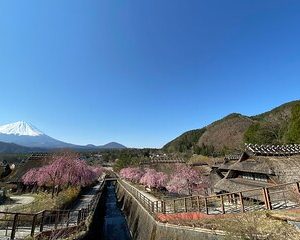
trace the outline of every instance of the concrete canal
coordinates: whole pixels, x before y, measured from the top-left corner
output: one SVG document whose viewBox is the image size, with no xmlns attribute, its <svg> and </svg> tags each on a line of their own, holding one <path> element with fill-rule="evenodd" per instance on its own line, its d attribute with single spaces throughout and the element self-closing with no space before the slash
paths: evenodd
<svg viewBox="0 0 300 240">
<path fill-rule="evenodd" d="M 120 209 L 117 201 L 115 189 L 115 182 L 111 181 L 107 181 L 103 194 L 102 198 L 101 198 L 88 234 L 84 239 L 87 240 L 99 240 L 97 239 L 106 240 L 130 240 L 132 239 L 130 235 L 126 220 L 124 215 Z"/>
<path fill-rule="evenodd" d="M 116 180 L 107 180 L 104 187 L 103 192 L 87 234 L 83 239 L 86 240 L 143 240 L 169 240 L 173 239 L 180 240 L 197 240 L 201 239 L 206 240 L 224 240 L 224 233 L 220 231 L 184 226 L 180 226 L 167 223 L 159 222 L 144 208 L 122 184 L 116 185 Z M 120 210 L 117 199 L 119 199 L 123 211 Z M 132 237 L 130 234 L 131 231 Z"/>
</svg>

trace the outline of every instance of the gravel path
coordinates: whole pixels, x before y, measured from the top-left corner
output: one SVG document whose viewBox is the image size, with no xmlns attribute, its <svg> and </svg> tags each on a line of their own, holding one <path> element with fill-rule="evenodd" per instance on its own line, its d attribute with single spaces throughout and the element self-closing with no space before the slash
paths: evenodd
<svg viewBox="0 0 300 240">
<path fill-rule="evenodd" d="M 0 211 L 6 211 L 16 206 L 29 204 L 33 202 L 34 201 L 34 197 L 30 196 L 12 196 L 9 198 L 13 201 L 11 202 L 13 203 L 5 204 L 0 205 Z"/>
</svg>

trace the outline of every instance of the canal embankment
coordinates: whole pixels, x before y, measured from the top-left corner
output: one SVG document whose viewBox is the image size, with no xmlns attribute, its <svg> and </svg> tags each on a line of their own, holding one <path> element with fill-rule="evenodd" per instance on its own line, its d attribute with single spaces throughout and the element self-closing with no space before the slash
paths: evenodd
<svg viewBox="0 0 300 240">
<path fill-rule="evenodd" d="M 125 216 L 121 210 L 117 199 L 116 192 L 116 181 L 106 181 L 104 186 L 103 191 L 91 223 L 89 229 L 87 233 L 83 239 L 86 240 L 130 240 L 132 239 L 130 234 Z"/>
<path fill-rule="evenodd" d="M 155 218 L 155 214 L 151 213 L 124 186 L 118 183 L 118 181 L 106 181 L 102 192 L 101 197 L 95 210 L 95 213 L 89 227 L 88 231 L 82 239 L 85 240 L 131 240 L 176 240 L 220 240 L 224 238 L 224 232 L 194 227 L 182 226 L 160 222 Z"/>
<path fill-rule="evenodd" d="M 127 190 L 120 184 L 117 184 L 116 191 L 117 197 L 119 202 L 122 207 L 121 209 L 125 215 L 128 225 L 129 229 L 134 240 L 169 240 L 173 239 L 180 240 L 219 240 L 224 238 L 223 232 L 193 227 L 181 226 L 165 223 L 160 222 L 156 220 L 154 215 L 149 213 L 145 207 Z"/>
</svg>

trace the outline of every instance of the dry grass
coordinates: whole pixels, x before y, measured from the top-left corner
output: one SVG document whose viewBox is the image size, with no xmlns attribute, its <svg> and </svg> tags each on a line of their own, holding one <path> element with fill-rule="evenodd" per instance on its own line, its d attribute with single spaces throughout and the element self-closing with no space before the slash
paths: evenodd
<svg viewBox="0 0 300 240">
<path fill-rule="evenodd" d="M 32 203 L 24 205 L 16 206 L 10 209 L 10 211 L 16 212 L 29 213 L 34 213 L 45 210 L 45 209 L 49 210 L 56 209 L 61 209 L 65 207 L 75 201 L 79 194 L 80 190 L 79 188 L 68 188 L 68 189 L 61 191 L 58 195 L 53 197 L 55 198 L 51 198 L 51 194 L 47 193 L 41 192 L 37 194 L 26 194 L 26 196 L 31 196 L 35 198 L 35 199 Z"/>
<path fill-rule="evenodd" d="M 206 164 L 211 166 L 212 165 L 223 162 L 223 158 L 215 158 L 201 155 L 193 154 L 190 159 L 189 158 L 188 164 L 201 164 L 205 165 Z"/>
<path fill-rule="evenodd" d="M 181 214 L 176 214 L 179 216 L 173 216 L 163 220 L 172 224 L 196 227 L 205 228 L 213 230 L 221 230 L 226 232 L 225 239 L 247 239 L 254 240 L 258 239 L 273 240 L 281 239 L 290 240 L 300 240 L 300 235 L 299 230 L 288 224 L 284 221 L 273 219 L 268 217 L 269 213 L 261 211 L 263 212 L 256 212 L 240 214 L 212 215 L 199 214 L 191 217 L 186 216 L 182 217 Z M 197 216 L 200 219 L 196 219 Z"/>
<path fill-rule="evenodd" d="M 244 214 L 235 216 L 231 219 L 225 224 L 223 222 L 222 228 L 227 232 L 226 239 L 248 239 L 252 240 L 261 239 L 275 240 L 279 239 L 294 240 L 300 240 L 300 235 L 299 231 L 292 226 L 283 221 L 271 219 L 268 217 L 266 213 L 260 212 L 254 212 L 252 213 Z"/>
</svg>

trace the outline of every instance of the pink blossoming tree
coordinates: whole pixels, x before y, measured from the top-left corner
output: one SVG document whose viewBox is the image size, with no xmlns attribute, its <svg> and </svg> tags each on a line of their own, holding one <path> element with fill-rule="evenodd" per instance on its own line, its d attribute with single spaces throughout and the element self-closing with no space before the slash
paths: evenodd
<svg viewBox="0 0 300 240">
<path fill-rule="evenodd" d="M 128 167 L 120 170 L 120 177 L 125 179 L 126 180 L 131 181 L 137 183 L 138 183 L 144 174 L 144 171 L 141 169 L 137 167 Z"/>
<path fill-rule="evenodd" d="M 22 178 L 22 180 L 25 185 L 29 185 L 32 186 L 37 185 L 37 177 L 38 169 L 34 168 L 30 169 Z"/>
<path fill-rule="evenodd" d="M 161 188 L 166 187 L 167 179 L 168 179 L 168 175 L 162 172 L 158 172 L 154 169 L 146 169 L 146 173 L 144 174 L 140 180 L 140 183 L 151 188 Z"/>
<path fill-rule="evenodd" d="M 27 172 L 22 178 L 23 183 L 26 185 L 34 185 L 52 187 L 52 195 L 53 197 L 55 187 L 60 188 L 72 186 L 86 186 L 94 182 L 99 176 L 102 172 L 102 169 L 96 169 L 88 165 L 85 161 L 81 160 L 77 154 L 68 152 L 68 153 L 61 154 L 53 156 L 52 163 L 37 169 L 32 169 Z"/>
<path fill-rule="evenodd" d="M 191 168 L 191 167 L 184 164 L 177 164 L 175 170 L 175 171 L 171 176 L 170 180 L 167 185 L 167 187 L 166 187 L 169 192 L 173 192 L 181 194 L 187 194 L 191 195 L 197 187 L 199 191 L 199 186 L 203 185 L 202 187 L 204 187 L 204 179 L 197 171 Z"/>
</svg>

